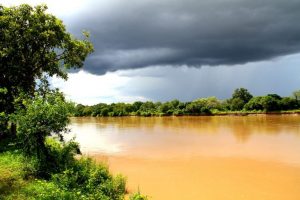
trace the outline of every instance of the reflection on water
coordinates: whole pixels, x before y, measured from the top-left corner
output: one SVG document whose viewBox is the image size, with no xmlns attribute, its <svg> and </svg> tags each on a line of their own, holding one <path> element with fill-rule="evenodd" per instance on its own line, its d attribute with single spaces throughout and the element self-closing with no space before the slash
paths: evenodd
<svg viewBox="0 0 300 200">
<path fill-rule="evenodd" d="M 109 118 L 72 118 L 71 128 L 80 143 L 83 150 L 91 154 L 100 153 L 118 155 L 125 155 L 133 157 L 147 157 L 152 158 L 161 157 L 165 158 L 201 156 L 235 156 L 300 164 L 300 131 L 300 116 L 293 116 L 287 115 L 283 116 L 277 115 L 270 116 L 260 115 L 258 116 L 236 117 L 235 116 L 195 117 L 155 117 L 151 118 L 135 117 Z"/>
<path fill-rule="evenodd" d="M 129 186 L 134 188 L 138 186 L 155 199 L 169 199 L 172 190 L 172 199 L 197 199 L 201 198 L 208 199 L 281 199 L 282 195 L 289 193 L 288 199 L 300 199 L 300 115 L 259 115 L 242 117 L 234 116 L 192 117 L 148 117 L 92 118 L 72 118 L 70 127 L 81 145 L 82 150 L 96 158 L 105 156 L 114 172 L 121 172 L 128 176 Z M 174 193 L 174 187 L 179 187 L 183 190 Z M 199 192 L 200 186 L 206 191 Z M 262 185 L 256 189 L 255 184 Z M 188 192 L 190 196 L 184 196 L 184 194 Z M 160 180 L 158 184 L 155 178 Z M 215 193 L 216 189 L 220 191 Z"/>
</svg>

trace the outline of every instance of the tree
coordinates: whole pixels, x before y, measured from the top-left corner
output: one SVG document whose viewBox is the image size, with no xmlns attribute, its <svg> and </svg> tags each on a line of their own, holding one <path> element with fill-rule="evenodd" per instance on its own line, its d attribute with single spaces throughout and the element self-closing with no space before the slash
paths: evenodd
<svg viewBox="0 0 300 200">
<path fill-rule="evenodd" d="M 69 116 L 74 107 L 71 103 L 67 103 L 61 93 L 55 90 L 56 91 L 49 91 L 44 96 L 36 92 L 34 97 L 23 101 L 23 107 L 19 108 L 12 116 L 12 119 L 18 124 L 17 131 L 17 135 L 22 147 L 23 152 L 28 156 L 37 158 L 38 164 L 37 168 L 38 168 L 40 174 L 47 176 L 52 169 L 58 170 L 58 166 L 65 162 L 69 161 L 75 153 L 79 151 L 78 144 L 74 142 L 68 143 L 59 143 L 49 146 L 49 143 L 45 140 L 51 136 L 58 139 L 58 141 L 63 142 L 63 134 L 68 132 L 67 126 L 69 122 Z M 57 153 L 57 148 L 53 148 L 56 144 L 63 148 L 61 153 Z"/>
<path fill-rule="evenodd" d="M 250 93 L 247 89 L 243 88 L 237 88 L 239 89 L 235 89 L 233 94 L 232 95 L 233 100 L 234 98 L 238 98 L 247 103 L 253 96 Z"/>
<path fill-rule="evenodd" d="M 186 105 L 185 111 L 190 114 L 197 114 L 195 115 L 202 114 L 211 114 L 212 110 L 215 109 L 220 109 L 221 105 L 221 102 L 215 97 L 209 97 L 207 98 L 203 98 L 197 99 L 190 103 Z"/>
<path fill-rule="evenodd" d="M 262 97 L 260 96 L 256 96 L 258 97 L 254 97 L 244 106 L 245 110 L 254 110 L 259 111 L 257 110 L 262 110 L 264 109 L 261 103 L 261 101 Z"/>
<path fill-rule="evenodd" d="M 75 111 L 74 115 L 77 116 L 83 116 L 83 112 L 85 108 L 85 106 L 81 104 L 77 104 L 75 107 Z"/>
<path fill-rule="evenodd" d="M 0 88 L 6 92 L 0 92 L 0 112 L 7 114 L 13 113 L 15 109 L 14 103 L 21 93 L 33 96 L 36 88 L 37 80 L 41 78 L 45 75 L 51 76 L 55 76 L 65 79 L 67 78 L 67 69 L 74 68 L 78 68 L 82 67 L 85 59 L 93 50 L 93 46 L 88 40 L 90 34 L 83 32 L 84 37 L 82 40 L 74 38 L 66 29 L 61 20 L 50 14 L 46 13 L 47 6 L 43 5 L 32 7 L 26 4 L 15 7 L 5 7 L 0 5 Z"/>
<path fill-rule="evenodd" d="M 247 89 L 243 88 L 237 88 L 239 89 L 235 89 L 232 95 L 232 97 L 228 102 L 230 105 L 231 110 L 242 110 L 245 104 L 253 97 Z"/>
<path fill-rule="evenodd" d="M 279 100 L 271 96 L 267 95 L 268 96 L 263 96 L 261 100 L 261 103 L 265 111 L 271 111 L 280 110 L 279 104 Z"/>
<path fill-rule="evenodd" d="M 143 103 L 144 102 L 138 101 L 137 101 L 132 104 L 133 110 L 134 112 L 138 111 Z"/>
<path fill-rule="evenodd" d="M 245 103 L 242 99 L 238 98 L 233 98 L 228 101 L 230 109 L 230 110 L 234 111 L 238 110 L 242 110 L 246 104 Z"/>
<path fill-rule="evenodd" d="M 282 98 L 280 95 L 276 94 L 269 94 L 266 96 L 269 96 L 277 100 L 281 100 Z"/>
<path fill-rule="evenodd" d="M 299 108 L 299 104 L 297 100 L 293 98 L 289 97 L 285 97 L 280 100 L 280 105 L 282 110 L 290 110 Z"/>
<path fill-rule="evenodd" d="M 271 111 L 280 110 L 280 100 L 278 100 L 278 98 L 271 95 L 266 95 L 268 96 L 260 96 L 254 97 L 246 104 L 245 104 L 244 108 L 247 110 L 256 110 Z"/>
<path fill-rule="evenodd" d="M 296 90 L 298 91 L 294 91 L 293 94 L 294 98 L 298 101 L 300 100 L 300 90 Z"/>
</svg>

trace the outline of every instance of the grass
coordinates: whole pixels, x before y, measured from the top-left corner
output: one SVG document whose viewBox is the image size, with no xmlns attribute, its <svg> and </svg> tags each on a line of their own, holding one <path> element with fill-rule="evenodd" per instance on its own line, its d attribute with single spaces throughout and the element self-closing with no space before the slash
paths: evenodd
<svg viewBox="0 0 300 200">
<path fill-rule="evenodd" d="M 18 199 L 38 199 L 42 200 L 63 199 L 99 199 L 108 200 L 115 199 L 113 200 L 123 199 L 125 192 L 125 179 L 119 176 L 113 177 L 109 172 L 107 167 L 103 165 L 96 165 L 91 159 L 85 158 L 80 159 L 76 164 L 65 171 L 61 173 L 55 174 L 53 176 L 50 180 L 39 179 L 33 176 L 30 169 L 34 169 L 34 163 L 27 160 L 25 158 L 18 150 L 13 151 L 8 151 L 0 153 L 0 199 Z"/>
<path fill-rule="evenodd" d="M 34 162 L 27 159 L 24 156 L 19 150 L 7 150 L 9 151 L 0 152 L 0 200 L 36 200 L 34 199 L 43 200 L 92 200 L 120 200 L 125 199 L 126 191 L 125 187 L 126 181 L 122 176 L 112 176 L 109 172 L 107 166 L 97 164 L 90 159 L 84 157 L 78 160 L 75 165 L 71 166 L 66 170 L 61 173 L 53 174 L 50 180 L 34 177 Z M 147 197 L 138 192 L 129 196 L 129 200 L 147 200 Z"/>
<path fill-rule="evenodd" d="M 0 153 L 0 199 L 25 199 L 23 198 L 15 198 L 21 191 L 29 182 L 29 180 L 25 180 L 25 175 L 24 173 L 26 165 L 24 163 L 24 158 L 20 153 L 16 152 L 12 152 L 8 151 L 9 152 Z M 14 198 L 12 197 L 15 196 Z"/>
<path fill-rule="evenodd" d="M 26 157 L 16 140 L 8 137 L 4 138 L 0 138 L 0 200 L 60 200 L 123 200 L 128 194 L 126 188 L 126 179 L 121 175 L 114 176 L 110 173 L 107 165 L 103 164 L 99 164 L 87 157 L 74 158 L 72 153 L 68 151 L 69 145 L 60 146 L 55 140 L 46 140 L 47 144 L 51 150 L 57 157 L 59 164 L 63 162 L 62 158 L 70 161 L 64 162 L 65 166 L 53 166 L 60 169 L 52 171 L 53 165 L 42 169 L 50 172 L 50 176 L 46 177 L 39 176 L 40 162 L 33 157 Z M 147 197 L 138 192 L 129 196 L 129 200 L 147 200 Z M 70 156 L 63 156 L 67 154 Z"/>
</svg>

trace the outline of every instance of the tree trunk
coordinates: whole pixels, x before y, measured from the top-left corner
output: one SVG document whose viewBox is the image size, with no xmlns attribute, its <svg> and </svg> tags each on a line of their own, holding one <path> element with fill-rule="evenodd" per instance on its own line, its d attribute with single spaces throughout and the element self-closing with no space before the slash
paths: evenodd
<svg viewBox="0 0 300 200">
<path fill-rule="evenodd" d="M 11 132 L 11 136 L 15 138 L 16 136 L 16 124 L 15 123 L 11 123 L 10 132 Z"/>
</svg>

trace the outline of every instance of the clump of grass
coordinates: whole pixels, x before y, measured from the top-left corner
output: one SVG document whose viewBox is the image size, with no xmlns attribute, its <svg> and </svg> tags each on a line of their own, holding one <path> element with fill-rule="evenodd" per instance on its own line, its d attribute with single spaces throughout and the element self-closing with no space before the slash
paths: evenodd
<svg viewBox="0 0 300 200">
<path fill-rule="evenodd" d="M 138 191 L 134 193 L 129 196 L 129 200 L 147 200 L 150 198 L 148 196 L 144 195 L 141 194 L 139 188 Z"/>
<path fill-rule="evenodd" d="M 32 169 L 32 166 L 30 166 L 30 162 L 25 162 L 25 158 L 22 154 L 17 151 L 6 151 L 8 152 L 1 153 L 0 156 L 0 199 L 4 199 L 5 196 L 7 196 L 12 193 L 19 193 L 22 187 L 26 186 L 26 180 L 28 176 L 29 169 Z"/>
<path fill-rule="evenodd" d="M 26 159 L 23 154 L 18 151 L 7 151 L 9 152 L 0 153 L 0 199 L 12 199 L 16 200 L 21 199 L 56 200 L 72 200 L 76 199 L 85 200 L 95 199 L 108 200 L 123 200 L 126 193 L 125 184 L 126 186 L 126 179 L 120 175 L 114 176 L 110 174 L 107 166 L 103 164 L 97 164 L 89 158 L 82 157 L 78 160 L 75 160 L 66 170 L 52 175 L 49 180 L 35 178 L 31 170 L 34 169 L 35 165 L 34 161 Z"/>
</svg>

